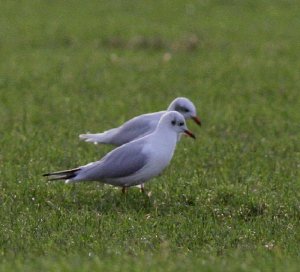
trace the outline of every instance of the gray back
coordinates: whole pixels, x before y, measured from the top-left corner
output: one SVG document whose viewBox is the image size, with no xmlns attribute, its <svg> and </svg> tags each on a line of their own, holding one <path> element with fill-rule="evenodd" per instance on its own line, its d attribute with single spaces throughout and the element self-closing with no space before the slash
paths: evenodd
<svg viewBox="0 0 300 272">
<path fill-rule="evenodd" d="M 139 170 L 144 167 L 147 162 L 147 156 L 141 152 L 145 142 L 144 140 L 135 142 L 131 142 L 115 149 L 102 158 L 101 160 L 90 165 L 83 169 L 82 170 L 82 174 L 85 179 L 90 180 L 102 180 L 114 178 L 120 178 L 129 176 L 133 174 Z"/>
</svg>

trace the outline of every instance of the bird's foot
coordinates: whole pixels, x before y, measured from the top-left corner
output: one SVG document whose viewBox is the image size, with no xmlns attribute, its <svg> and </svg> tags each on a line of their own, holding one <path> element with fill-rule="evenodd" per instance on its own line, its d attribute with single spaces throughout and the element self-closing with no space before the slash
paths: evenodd
<svg viewBox="0 0 300 272">
<path fill-rule="evenodd" d="M 151 197 L 152 194 L 150 190 L 148 193 L 145 189 L 144 184 L 143 182 L 140 186 L 141 193 L 147 196 L 147 197 Z"/>
</svg>

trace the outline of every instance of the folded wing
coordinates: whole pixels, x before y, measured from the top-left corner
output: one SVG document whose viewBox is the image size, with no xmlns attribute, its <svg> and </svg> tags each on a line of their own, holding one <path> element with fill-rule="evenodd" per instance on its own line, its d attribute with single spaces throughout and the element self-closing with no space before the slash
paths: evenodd
<svg viewBox="0 0 300 272">
<path fill-rule="evenodd" d="M 148 157 L 142 151 L 144 145 L 144 141 L 140 141 L 138 142 L 132 142 L 128 144 L 122 146 L 114 150 L 109 153 L 99 161 L 92 163 L 82 167 L 80 171 L 76 177 L 76 180 L 102 180 L 109 179 L 126 177 L 131 175 L 135 173 L 144 167 L 148 161 Z"/>
</svg>

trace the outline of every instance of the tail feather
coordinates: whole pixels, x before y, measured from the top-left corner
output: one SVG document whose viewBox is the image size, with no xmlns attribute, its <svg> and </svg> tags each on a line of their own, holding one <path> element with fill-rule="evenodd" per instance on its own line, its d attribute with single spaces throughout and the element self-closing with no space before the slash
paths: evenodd
<svg viewBox="0 0 300 272">
<path fill-rule="evenodd" d="M 91 142 L 95 144 L 99 143 L 106 144 L 114 144 L 113 138 L 117 135 L 115 134 L 118 133 L 118 129 L 114 128 L 109 130 L 108 130 L 101 133 L 89 134 L 91 133 L 83 134 L 79 135 L 79 138 L 87 142 Z"/>
<path fill-rule="evenodd" d="M 54 180 L 66 180 L 71 179 L 77 176 L 78 172 L 81 168 L 75 168 L 73 169 L 67 170 L 54 172 L 50 173 L 43 174 L 43 176 L 48 177 L 48 179 L 53 181 Z"/>
<path fill-rule="evenodd" d="M 80 139 L 85 141 L 86 142 L 91 142 L 95 144 L 100 143 L 102 143 L 104 140 L 104 133 L 100 133 L 96 134 L 80 134 L 79 137 Z"/>
</svg>

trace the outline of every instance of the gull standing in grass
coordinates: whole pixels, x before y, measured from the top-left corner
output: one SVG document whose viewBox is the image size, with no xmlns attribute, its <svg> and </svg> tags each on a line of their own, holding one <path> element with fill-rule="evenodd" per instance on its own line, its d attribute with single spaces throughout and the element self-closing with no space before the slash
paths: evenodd
<svg viewBox="0 0 300 272">
<path fill-rule="evenodd" d="M 124 193 L 128 187 L 139 185 L 160 174 L 169 164 L 173 156 L 176 147 L 178 135 L 184 133 L 195 139 L 194 134 L 187 129 L 184 117 L 179 113 L 175 111 L 167 111 L 161 118 L 154 132 L 143 137 L 123 145 L 111 151 L 100 160 L 74 169 L 44 174 L 51 180 L 66 180 L 67 183 L 82 181 L 99 181 L 116 186 L 121 186 Z M 141 191 L 144 192 L 144 186 Z"/>
<path fill-rule="evenodd" d="M 103 144 L 110 144 L 118 146 L 127 143 L 151 133 L 155 130 L 159 121 L 163 114 L 169 111 L 176 111 L 182 114 L 186 120 L 189 119 L 193 119 L 199 126 L 202 123 L 196 113 L 196 109 L 193 103 L 188 99 L 184 97 L 177 97 L 169 106 L 167 111 L 163 111 L 146 114 L 141 115 L 131 119 L 119 127 L 111 129 L 102 133 L 90 134 L 81 134 L 78 138 L 87 142 L 92 142 L 96 144 L 100 143 Z"/>
</svg>

